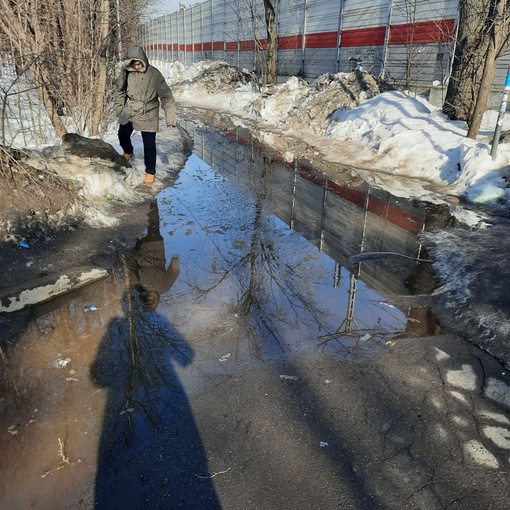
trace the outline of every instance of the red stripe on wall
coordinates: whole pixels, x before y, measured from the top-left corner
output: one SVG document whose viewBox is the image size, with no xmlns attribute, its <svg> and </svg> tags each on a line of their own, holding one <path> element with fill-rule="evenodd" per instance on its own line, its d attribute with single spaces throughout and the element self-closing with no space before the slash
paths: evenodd
<svg viewBox="0 0 510 510">
<path fill-rule="evenodd" d="M 455 19 L 449 19 L 410 24 L 391 26 L 389 36 L 389 45 L 426 44 L 450 41 L 454 34 Z M 243 51 L 254 51 L 256 47 L 262 51 L 267 50 L 267 39 L 260 39 L 256 41 L 250 40 L 235 42 L 216 41 L 212 43 L 197 43 L 193 45 L 174 44 L 171 48 L 183 51 L 223 51 L 224 49 L 228 52 Z M 341 31 L 340 47 L 351 47 L 384 46 L 386 27 L 367 28 Z M 305 38 L 305 48 L 335 48 L 337 44 L 337 32 L 325 32 L 323 33 L 307 34 Z M 293 50 L 302 48 L 303 39 L 301 35 L 278 37 L 278 50 Z M 155 44 L 147 46 L 149 50 L 170 48 L 170 45 Z"/>
<path fill-rule="evenodd" d="M 263 51 L 267 50 L 268 45 L 267 44 L 267 40 L 265 39 L 260 39 L 256 41 L 256 45 L 258 49 Z"/>
<path fill-rule="evenodd" d="M 422 44 L 440 42 L 446 42 L 450 41 L 454 34 L 455 19 L 441 20 L 394 26 L 390 27 L 389 44 L 393 45 L 412 44 Z"/>
<path fill-rule="evenodd" d="M 305 48 L 332 48 L 337 47 L 338 33 L 336 32 L 323 32 L 325 33 L 305 34 Z"/>
<path fill-rule="evenodd" d="M 343 47 L 377 46 L 383 46 L 386 32 L 386 27 L 377 27 L 373 28 L 350 30 L 342 31 L 341 35 L 340 46 Z"/>
<path fill-rule="evenodd" d="M 278 37 L 278 49 L 283 50 L 287 50 L 300 49 L 302 46 L 302 41 L 303 39 L 301 35 L 296 35 L 292 36 Z"/>
<path fill-rule="evenodd" d="M 240 41 L 240 51 L 254 51 L 255 47 L 255 42 L 252 40 L 248 40 L 246 41 Z"/>
<path fill-rule="evenodd" d="M 368 211 L 377 216 L 405 230 L 414 234 L 418 234 L 421 230 L 421 224 L 420 219 L 407 212 L 402 210 L 395 206 L 374 197 L 369 197 Z"/>
<path fill-rule="evenodd" d="M 366 193 L 360 190 L 344 187 L 332 181 L 328 181 L 327 185 L 329 190 L 336 195 L 350 202 L 361 208 L 365 208 Z"/>
</svg>

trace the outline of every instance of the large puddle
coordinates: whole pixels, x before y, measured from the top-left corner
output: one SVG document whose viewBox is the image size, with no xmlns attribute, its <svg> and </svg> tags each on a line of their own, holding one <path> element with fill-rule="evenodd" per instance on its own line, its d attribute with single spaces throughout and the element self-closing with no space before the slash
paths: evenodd
<svg viewBox="0 0 510 510">
<path fill-rule="evenodd" d="M 180 435 L 171 423 L 175 413 L 191 423 L 193 419 L 186 403 L 187 395 L 228 378 L 266 359 L 322 351 L 351 360 L 394 345 L 398 338 L 430 334 L 438 327 L 428 309 L 399 305 L 392 297 L 423 293 L 435 285 L 417 235 L 435 220 L 433 211 L 416 203 L 401 200 L 365 184 L 341 186 L 322 178 L 303 162 L 288 163 L 245 140 L 239 132 L 225 136 L 188 124 L 196 148 L 174 186 L 160 193 L 147 211 L 147 225 L 131 251 L 120 257 L 109 277 L 80 291 L 33 309 L 25 329 L 1 345 L 2 372 L 1 391 L 1 498 L 3 508 L 65 508 L 77 497 L 85 483 L 96 480 L 96 502 L 99 507 L 108 494 L 107 472 L 141 454 L 158 441 Z M 206 465 L 204 452 L 195 452 L 195 465 Z"/>
</svg>

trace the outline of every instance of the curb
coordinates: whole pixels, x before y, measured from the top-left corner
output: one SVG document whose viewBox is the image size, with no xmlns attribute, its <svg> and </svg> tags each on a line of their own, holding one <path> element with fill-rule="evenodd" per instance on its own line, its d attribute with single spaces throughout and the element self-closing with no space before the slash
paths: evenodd
<svg viewBox="0 0 510 510">
<path fill-rule="evenodd" d="M 37 305 L 46 302 L 64 294 L 104 278 L 108 275 L 108 271 L 101 268 L 85 266 L 87 267 L 78 267 L 67 273 L 59 276 L 51 275 L 32 280 L 0 292 L 0 313 L 9 313 L 21 310 L 27 307 Z"/>
</svg>

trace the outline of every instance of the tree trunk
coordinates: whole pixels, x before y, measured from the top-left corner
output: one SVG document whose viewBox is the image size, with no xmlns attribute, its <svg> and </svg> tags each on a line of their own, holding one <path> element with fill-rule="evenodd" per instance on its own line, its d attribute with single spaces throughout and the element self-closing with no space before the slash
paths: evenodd
<svg viewBox="0 0 510 510">
<path fill-rule="evenodd" d="M 466 121 L 469 127 L 467 136 L 474 139 L 478 134 L 483 114 L 486 109 L 491 87 L 496 73 L 498 57 L 508 48 L 510 31 L 510 12 L 507 8 L 508 0 L 459 0 L 459 27 L 452 69 L 452 75 L 449 81 L 443 112 L 452 119 Z"/>
<path fill-rule="evenodd" d="M 110 0 L 101 0 L 100 5 L 100 12 L 98 16 L 98 22 L 101 23 L 99 32 L 101 45 L 98 49 L 99 54 L 97 59 L 95 77 L 96 83 L 92 84 L 96 92 L 92 105 L 92 109 L 89 130 L 91 136 L 96 136 L 99 131 L 99 127 L 105 119 L 105 100 L 107 80 L 107 73 L 108 65 L 106 47 L 110 30 Z"/>
<path fill-rule="evenodd" d="M 468 138 L 475 139 L 481 126 L 482 118 L 487 106 L 491 86 L 495 77 L 497 66 L 498 51 L 501 46 L 503 23 L 503 19 L 505 7 L 505 2 L 501 0 L 495 6 L 495 11 L 492 16 L 493 20 L 490 32 L 489 42 L 483 68 L 483 73 L 479 91 L 475 103 L 472 116 L 469 123 L 469 129 L 467 135 Z"/>
<path fill-rule="evenodd" d="M 275 11 L 271 0 L 264 0 L 265 15 L 267 34 L 267 40 L 268 46 L 267 50 L 268 54 L 267 69 L 267 84 L 276 84 L 277 80 L 277 35 Z"/>
<path fill-rule="evenodd" d="M 479 93 L 488 41 L 482 36 L 487 19 L 490 0 L 459 0 L 459 27 L 452 68 L 452 74 L 449 81 L 445 100 L 442 111 L 453 120 L 463 120 L 470 123 L 476 99 Z"/>
<path fill-rule="evenodd" d="M 37 63 L 34 67 L 35 71 L 36 83 L 40 84 L 38 88 L 39 96 L 46 110 L 55 130 L 56 135 L 60 138 L 68 132 L 66 127 L 59 114 L 60 113 L 57 104 L 58 100 L 49 88 L 50 78 L 47 70 L 45 66 L 41 66 Z"/>
</svg>

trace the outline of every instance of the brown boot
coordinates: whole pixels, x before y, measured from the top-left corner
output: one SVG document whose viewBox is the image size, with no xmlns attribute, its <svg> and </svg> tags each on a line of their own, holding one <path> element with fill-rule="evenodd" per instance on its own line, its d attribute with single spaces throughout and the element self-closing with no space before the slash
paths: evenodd
<svg viewBox="0 0 510 510">
<path fill-rule="evenodd" d="M 123 156 L 128 162 L 132 157 L 134 155 L 125 153 L 124 152 Z"/>
<path fill-rule="evenodd" d="M 152 184 L 154 181 L 154 175 L 152 174 L 147 173 L 146 172 L 145 177 L 143 182 L 146 184 Z"/>
</svg>

